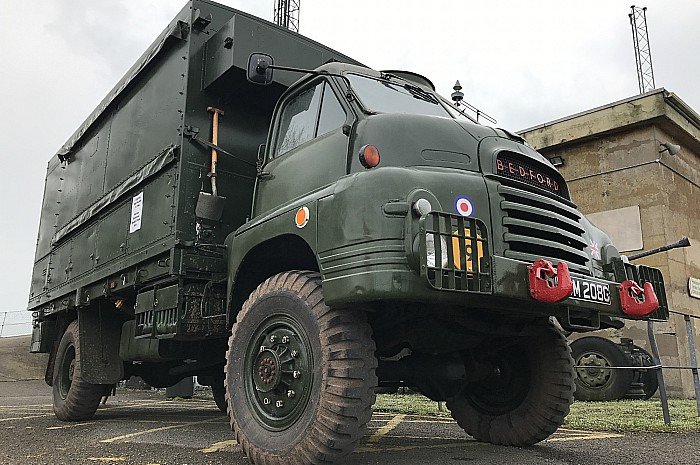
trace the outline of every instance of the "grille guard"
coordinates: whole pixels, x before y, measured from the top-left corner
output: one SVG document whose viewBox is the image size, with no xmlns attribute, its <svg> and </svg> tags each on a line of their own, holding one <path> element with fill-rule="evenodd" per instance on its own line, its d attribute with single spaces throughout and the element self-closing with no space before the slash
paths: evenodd
<svg viewBox="0 0 700 465">
<path fill-rule="evenodd" d="M 492 288 L 491 281 L 490 254 L 487 227 L 481 220 L 476 218 L 464 217 L 454 214 L 442 212 L 430 212 L 422 217 L 419 222 L 419 241 L 420 273 L 434 289 L 476 293 L 491 293 Z M 427 258 L 426 236 L 432 235 L 435 248 L 435 263 L 429 264 Z M 443 246 L 441 238 L 445 240 L 447 261 L 446 266 L 442 264 Z"/>
</svg>

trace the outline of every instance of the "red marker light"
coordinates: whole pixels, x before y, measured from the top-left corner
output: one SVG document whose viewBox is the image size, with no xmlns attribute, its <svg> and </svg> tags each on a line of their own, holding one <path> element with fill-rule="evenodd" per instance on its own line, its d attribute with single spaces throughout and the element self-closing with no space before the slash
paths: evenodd
<svg viewBox="0 0 700 465">
<path fill-rule="evenodd" d="M 370 145 L 364 145 L 360 150 L 359 155 L 359 159 L 362 165 L 366 168 L 372 168 L 378 165 L 380 161 L 380 157 L 378 149 L 374 146 Z"/>
</svg>

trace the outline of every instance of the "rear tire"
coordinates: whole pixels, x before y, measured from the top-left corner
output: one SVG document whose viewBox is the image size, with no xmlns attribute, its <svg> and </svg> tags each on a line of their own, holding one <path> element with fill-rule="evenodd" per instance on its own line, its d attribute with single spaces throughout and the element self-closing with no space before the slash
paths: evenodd
<svg viewBox="0 0 700 465">
<path fill-rule="evenodd" d="M 225 396 L 226 392 L 224 383 L 225 383 L 224 379 L 220 377 L 215 377 L 212 385 L 211 386 L 212 394 L 216 405 L 221 412 L 227 413 L 227 404 Z"/>
<path fill-rule="evenodd" d="M 79 421 L 91 418 L 98 408 L 101 398 L 109 393 L 110 385 L 91 384 L 82 380 L 80 366 L 80 343 L 78 321 L 76 320 L 68 325 L 58 346 L 53 375 L 53 409 L 57 419 L 65 421 Z"/>
<path fill-rule="evenodd" d="M 590 365 L 592 368 L 576 368 L 576 391 L 574 395 L 577 400 L 588 401 L 604 401 L 617 400 L 623 398 L 629 390 L 634 377 L 634 372 L 630 370 L 607 369 L 603 367 L 611 367 L 632 366 L 633 364 L 630 358 L 619 345 L 605 338 L 594 336 L 587 336 L 576 340 L 571 343 L 572 356 L 576 365 Z"/>
<path fill-rule="evenodd" d="M 226 370 L 226 399 L 230 408 L 230 422 L 236 438 L 247 456 L 257 465 L 329 463 L 351 452 L 365 433 L 375 398 L 374 389 L 377 385 L 375 347 L 364 312 L 358 310 L 329 308 L 324 303 L 320 279 L 317 273 L 295 271 L 278 274 L 265 281 L 252 293 L 237 316 L 229 342 Z"/>
<path fill-rule="evenodd" d="M 456 422 L 470 435 L 480 441 L 509 446 L 528 446 L 543 440 L 553 434 L 564 421 L 570 407 L 574 388 L 572 362 L 569 347 L 563 335 L 549 324 L 539 335 L 523 338 L 515 344 L 492 354 L 490 362 L 494 365 L 494 374 L 485 380 L 467 385 L 461 393 L 447 401 L 447 406 Z"/>
</svg>

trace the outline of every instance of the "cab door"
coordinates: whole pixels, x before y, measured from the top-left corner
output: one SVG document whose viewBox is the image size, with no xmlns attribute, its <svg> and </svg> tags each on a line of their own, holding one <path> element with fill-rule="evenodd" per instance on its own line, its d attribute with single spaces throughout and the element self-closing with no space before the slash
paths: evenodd
<svg viewBox="0 0 700 465">
<path fill-rule="evenodd" d="M 347 159 L 349 139 L 343 132 L 343 127 L 352 123 L 353 117 L 349 109 L 338 97 L 329 81 L 325 79 L 315 79 L 284 99 L 276 118 L 270 146 L 267 152 L 268 163 L 264 166 L 265 175 L 258 181 L 254 210 L 254 216 L 295 201 L 306 194 L 327 186 L 346 174 L 348 167 Z"/>
</svg>

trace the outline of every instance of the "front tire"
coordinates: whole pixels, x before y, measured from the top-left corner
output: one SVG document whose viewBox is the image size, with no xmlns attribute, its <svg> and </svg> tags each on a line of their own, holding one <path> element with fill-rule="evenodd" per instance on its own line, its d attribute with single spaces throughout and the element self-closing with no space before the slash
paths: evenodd
<svg viewBox="0 0 700 465">
<path fill-rule="evenodd" d="M 375 398 L 374 389 L 377 385 L 375 347 L 364 312 L 358 310 L 330 308 L 324 304 L 320 279 L 317 273 L 293 271 L 275 275 L 260 285 L 250 296 L 239 313 L 230 338 L 226 369 L 226 398 L 228 402 L 232 430 L 247 456 L 257 465 L 329 463 L 351 452 L 365 433 Z"/>
<path fill-rule="evenodd" d="M 80 365 L 80 342 L 78 322 L 77 319 L 68 325 L 58 346 L 53 375 L 53 408 L 55 415 L 59 420 L 68 421 L 79 421 L 91 418 L 96 411 L 103 396 L 107 394 L 110 386 L 88 383 L 82 380 Z"/>
<path fill-rule="evenodd" d="M 528 446 L 544 440 L 556 431 L 563 423 L 573 399 L 573 363 L 567 343 L 563 335 L 549 324 L 541 333 L 535 336 L 523 338 L 518 342 L 493 353 L 490 363 L 494 366 L 494 374 L 485 380 L 467 385 L 461 393 L 446 402 L 452 416 L 465 431 L 479 441 L 511 446 Z"/>
</svg>

